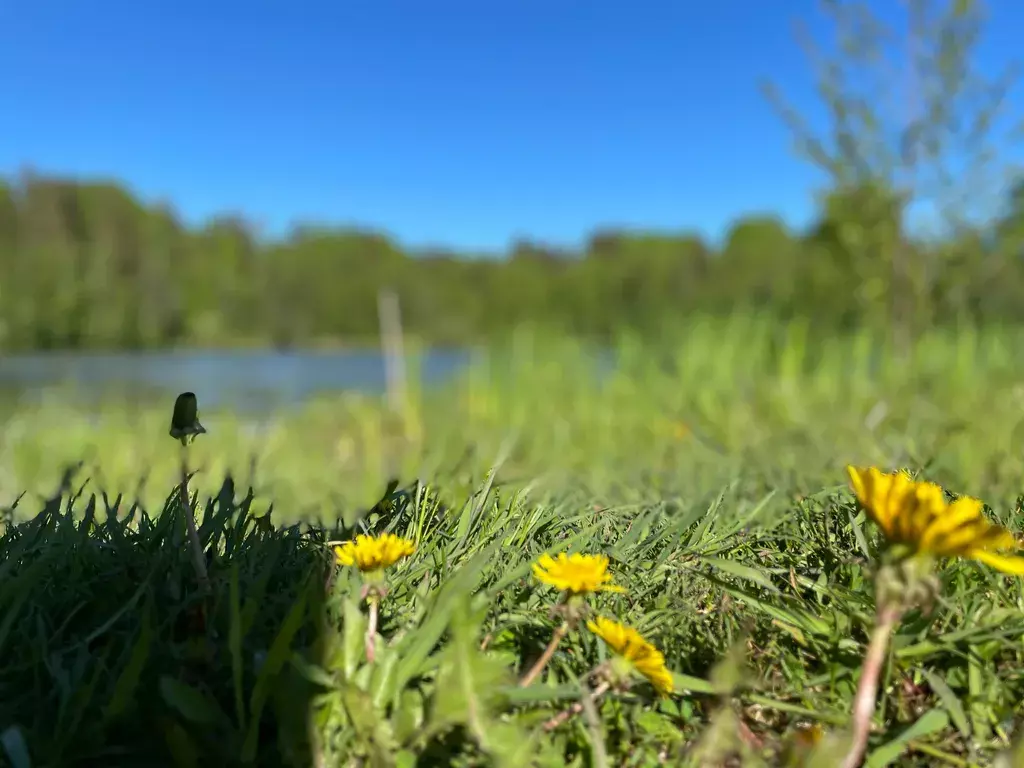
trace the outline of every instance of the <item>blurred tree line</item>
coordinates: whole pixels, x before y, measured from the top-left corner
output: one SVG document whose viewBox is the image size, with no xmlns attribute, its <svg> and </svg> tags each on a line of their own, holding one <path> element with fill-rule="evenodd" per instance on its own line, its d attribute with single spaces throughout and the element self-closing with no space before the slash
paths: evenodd
<svg viewBox="0 0 1024 768">
<path fill-rule="evenodd" d="M 222 218 L 197 229 L 184 227 L 169 208 L 143 204 L 117 184 L 84 183 L 27 174 L 0 184 L 0 349 L 141 348 L 177 345 L 367 343 L 377 336 L 379 290 L 392 289 L 399 295 L 405 330 L 431 344 L 456 344 L 486 340 L 525 323 L 583 336 L 606 338 L 623 328 L 656 335 L 688 315 L 756 311 L 781 318 L 806 317 L 823 333 L 863 324 L 882 327 L 904 342 L 922 327 L 951 322 L 1024 323 L 1024 178 L 994 161 L 1008 145 L 996 135 L 1004 97 L 1016 75 L 1012 67 L 994 77 L 978 71 L 972 60 L 987 19 L 978 0 L 902 0 L 903 17 L 896 29 L 858 0 L 821 0 L 832 27 L 830 52 L 805 42 L 817 92 L 829 125 L 812 130 L 772 86 L 767 93 L 795 137 L 797 150 L 824 176 L 817 219 L 805 232 L 793 232 L 769 214 L 739 219 L 717 248 L 694 235 L 601 231 L 572 254 L 532 242 L 516 242 L 502 260 L 445 252 L 409 254 L 382 233 L 299 226 L 284 239 L 268 243 L 239 218 Z M 906 224 L 923 207 L 938 223 L 927 236 Z"/>
<path fill-rule="evenodd" d="M 857 258 L 860 241 L 850 223 L 869 214 L 882 249 L 900 247 L 905 264 L 915 326 L 955 320 L 1024 322 L 1024 182 L 1010 192 L 1003 215 L 987 228 L 958 231 L 956 237 L 930 242 L 916 242 L 899 231 L 899 206 L 873 189 L 840 189 L 825 197 L 819 220 L 805 232 L 793 232 L 771 215 L 738 219 L 717 250 L 697 236 L 604 231 L 594 234 L 580 252 L 570 253 L 520 241 L 500 260 L 441 252 L 408 254 L 386 236 L 370 232 L 301 227 L 277 242 L 263 242 L 244 221 L 230 217 L 190 230 L 167 207 L 143 205 L 121 186 L 26 176 L 0 186 L 0 332 L 4 349 L 155 348 L 173 345 L 371 343 L 378 332 L 378 289 L 393 288 L 400 296 L 405 329 L 428 342 L 457 344 L 486 339 L 525 323 L 586 336 L 607 337 L 624 327 L 655 334 L 689 314 L 756 310 L 784 317 L 807 316 L 823 329 L 887 321 L 888 299 L 884 291 L 874 291 Z"/>
</svg>

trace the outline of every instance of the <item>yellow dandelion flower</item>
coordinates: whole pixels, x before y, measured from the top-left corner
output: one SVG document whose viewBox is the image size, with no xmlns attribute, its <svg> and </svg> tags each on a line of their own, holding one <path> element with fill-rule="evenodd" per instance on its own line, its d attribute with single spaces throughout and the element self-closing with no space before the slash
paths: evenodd
<svg viewBox="0 0 1024 768">
<path fill-rule="evenodd" d="M 399 537 L 394 534 L 384 534 L 380 536 L 372 536 L 360 534 L 354 541 L 348 541 L 334 548 L 337 561 L 344 566 L 355 566 L 362 572 L 374 571 L 389 567 L 399 560 L 412 554 L 416 548 L 413 542 Z"/>
<path fill-rule="evenodd" d="M 962 557 L 979 561 L 1009 574 L 1024 575 L 1024 557 L 999 553 L 1018 548 L 1018 542 L 1010 532 L 984 517 L 982 501 L 964 496 L 951 503 L 947 502 L 941 488 L 934 483 L 915 481 L 905 472 L 884 473 L 874 467 L 862 468 L 848 466 L 847 470 L 855 495 L 867 514 L 882 530 L 887 540 L 893 543 L 905 545 L 914 551 L 941 557 Z"/>
<path fill-rule="evenodd" d="M 609 559 L 603 555 L 592 555 L 559 553 L 556 559 L 546 554 L 541 556 L 533 566 L 533 573 L 537 579 L 560 590 L 577 595 L 601 591 L 624 592 L 624 588 L 613 583 L 613 577 L 608 571 Z"/>
<path fill-rule="evenodd" d="M 645 639 L 634 629 L 613 620 L 600 616 L 587 623 L 588 629 L 603 640 L 617 655 L 629 663 L 634 670 L 647 679 L 658 692 L 663 695 L 671 694 L 673 687 L 672 675 L 666 666 L 663 654 Z"/>
</svg>

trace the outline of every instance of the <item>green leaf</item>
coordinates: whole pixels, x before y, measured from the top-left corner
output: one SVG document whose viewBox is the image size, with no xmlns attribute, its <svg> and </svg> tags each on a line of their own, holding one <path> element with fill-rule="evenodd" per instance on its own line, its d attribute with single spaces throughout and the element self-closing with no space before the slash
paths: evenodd
<svg viewBox="0 0 1024 768">
<path fill-rule="evenodd" d="M 381 708 L 390 704 L 392 699 L 394 689 L 393 685 L 399 656 L 389 647 L 379 643 L 378 654 L 373 667 L 369 688 L 374 706 Z"/>
<path fill-rule="evenodd" d="M 759 517 L 778 493 L 773 489 L 756 502 L 745 516 L 737 520 L 728 530 L 725 535 L 730 536 L 751 526 L 755 519 Z"/>
<path fill-rule="evenodd" d="M 162 730 L 165 742 L 171 754 L 174 765 L 178 768 L 197 768 L 200 764 L 199 759 L 200 751 L 183 727 L 174 720 L 166 719 L 162 723 Z"/>
<path fill-rule="evenodd" d="M 434 599 L 426 612 L 426 621 L 408 634 L 395 649 L 400 658 L 395 674 L 395 689 L 401 689 L 415 676 L 421 673 L 421 668 L 437 644 L 448 625 L 459 601 L 472 595 L 482 571 L 500 546 L 500 541 L 496 541 L 473 557 L 460 568 L 450 575 L 435 594 Z"/>
<path fill-rule="evenodd" d="M 555 686 L 538 683 L 525 687 L 520 687 L 512 685 L 501 687 L 498 691 L 503 699 L 510 704 L 519 706 L 526 705 L 551 704 L 567 701 L 573 701 L 579 699 L 579 685 L 569 684 Z"/>
<path fill-rule="evenodd" d="M 672 672 L 674 692 L 678 693 L 684 691 L 702 694 L 716 694 L 716 687 L 709 681 L 699 678 Z"/>
<path fill-rule="evenodd" d="M 353 593 L 346 598 L 343 608 L 342 649 L 342 675 L 347 681 L 352 678 L 364 658 L 365 634 L 368 621 L 360 608 L 358 597 Z"/>
<path fill-rule="evenodd" d="M 228 646 L 231 659 L 232 677 L 237 723 L 240 730 L 244 732 L 246 715 L 244 698 L 243 679 L 244 662 L 242 645 L 243 627 L 241 610 L 238 567 L 236 563 L 232 567 L 229 580 L 229 619 Z"/>
<path fill-rule="evenodd" d="M 36 582 L 49 573 L 51 565 L 48 558 L 44 556 L 39 558 L 21 573 L 17 574 L 17 578 L 11 579 L 4 584 L 0 584 L 0 605 L 5 607 L 3 620 L 0 624 L 0 652 L 2 652 L 6 640 L 12 629 L 25 602 L 33 595 Z"/>
<path fill-rule="evenodd" d="M 203 725 L 223 725 L 226 718 L 216 703 L 200 691 L 189 685 L 166 675 L 162 675 L 159 681 L 159 692 L 165 703 L 185 718 L 191 722 Z"/>
<path fill-rule="evenodd" d="M 829 637 L 831 628 L 828 622 L 816 616 L 812 615 L 804 609 L 790 604 L 786 608 L 765 602 L 745 592 L 736 589 L 716 579 L 710 579 L 720 585 L 728 594 L 773 618 L 799 628 L 805 633 L 825 637 Z"/>
<path fill-rule="evenodd" d="M 848 510 L 847 514 L 853 532 L 859 548 L 863 556 L 870 557 L 870 550 L 865 536 L 862 527 L 858 521 L 859 515 L 855 514 L 852 510 Z"/>
<path fill-rule="evenodd" d="M 104 720 L 108 721 L 116 717 L 126 710 L 134 698 L 136 689 L 150 652 L 153 634 L 153 604 L 151 595 L 146 601 L 143 609 L 139 636 L 133 646 L 129 661 L 117 679 L 112 696 L 104 711 Z"/>
<path fill-rule="evenodd" d="M 663 742 L 671 743 L 682 741 L 682 735 L 677 725 L 668 717 L 650 710 L 644 710 L 634 717 L 634 722 L 639 728 L 649 735 Z"/>
<path fill-rule="evenodd" d="M 309 589 L 316 579 L 307 579 L 280 628 L 267 654 L 256 681 L 250 700 L 250 716 L 242 752 L 242 759 L 250 762 L 255 759 L 258 745 L 260 719 L 269 693 L 269 687 L 290 656 L 292 641 L 304 622 Z"/>
<path fill-rule="evenodd" d="M 371 764 L 382 765 L 393 765 L 393 753 L 399 746 L 391 725 L 381 710 L 375 707 L 369 694 L 352 684 L 343 684 L 341 688 L 341 699 L 359 742 L 371 752 Z"/>
<path fill-rule="evenodd" d="M 959 697 L 954 693 L 946 682 L 935 673 L 927 669 L 922 669 L 922 672 L 932 689 L 939 698 L 958 730 L 964 738 L 969 738 L 971 733 L 970 724 Z"/>
<path fill-rule="evenodd" d="M 535 749 L 535 737 L 513 722 L 494 721 L 490 725 L 488 731 L 488 751 L 496 768 L 520 768 L 531 764 L 530 756 Z"/>
<path fill-rule="evenodd" d="M 702 561 L 719 570 L 741 579 L 753 582 L 774 593 L 778 593 L 779 589 L 772 583 L 770 576 L 761 570 L 734 561 L 716 557 L 701 557 Z"/>
<path fill-rule="evenodd" d="M 926 713 L 897 737 L 889 742 L 870 753 L 865 762 L 865 768 L 881 768 L 890 764 L 902 755 L 910 741 L 940 731 L 948 726 L 949 718 L 945 710 L 936 709 Z"/>
<path fill-rule="evenodd" d="M 468 595 L 463 598 L 455 609 L 450 629 L 451 640 L 441 653 L 431 717 L 431 727 L 439 730 L 456 725 L 462 725 L 480 748 L 490 756 L 495 765 L 510 768 L 528 765 L 534 745 L 527 732 L 514 723 L 497 721 L 493 715 L 499 691 L 512 680 L 511 670 L 501 662 L 479 650 L 477 626 Z"/>
<path fill-rule="evenodd" d="M 395 734 L 400 743 L 406 744 L 422 730 L 425 717 L 425 703 L 423 695 L 417 690 L 411 688 L 403 691 L 400 695 L 398 705 L 393 716 Z"/>
</svg>

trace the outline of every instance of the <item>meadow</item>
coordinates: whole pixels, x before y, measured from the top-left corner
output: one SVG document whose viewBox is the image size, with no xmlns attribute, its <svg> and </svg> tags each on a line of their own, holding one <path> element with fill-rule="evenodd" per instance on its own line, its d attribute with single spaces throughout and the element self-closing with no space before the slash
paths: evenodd
<svg viewBox="0 0 1024 768">
<path fill-rule="evenodd" d="M 171 402 L 134 407 L 110 401 L 88 408 L 52 398 L 10 414 L 0 436 L 0 502 L 7 505 L 0 548 L 0 759 L 13 766 L 114 765 L 472 766 L 839 765 L 861 668 L 875 622 L 879 532 L 857 504 L 843 468 L 850 464 L 908 471 L 986 502 L 988 517 L 1021 535 L 1024 480 L 1024 332 L 1004 327 L 936 329 L 903 353 L 869 330 L 818 340 L 806 322 L 785 325 L 741 316 L 694 322 L 654 344 L 625 336 L 616 342 L 610 371 L 588 344 L 524 333 L 480 356 L 457 380 L 434 391 L 412 387 L 398 411 L 376 396 L 336 396 L 287 410 L 245 415 L 199 408 L 206 429 L 188 453 L 211 590 L 199 589 L 178 494 L 179 448 L 167 433 Z M 886 651 L 865 765 L 1012 765 L 1024 692 L 1024 595 L 1020 580 L 966 559 L 942 562 L 935 605 L 906 611 Z M 606 555 L 618 591 L 585 595 L 591 611 L 631 626 L 663 653 L 674 692 L 661 698 L 643 678 L 601 689 L 599 676 L 615 668 L 611 646 L 581 622 L 569 630 L 534 678 L 523 681 L 563 624 L 559 592 L 532 571 L 540 556 L 559 551 Z M 367 531 L 415 541 L 416 551 L 385 570 L 388 590 L 369 609 L 359 570 L 338 564 L 332 546 Z"/>
</svg>

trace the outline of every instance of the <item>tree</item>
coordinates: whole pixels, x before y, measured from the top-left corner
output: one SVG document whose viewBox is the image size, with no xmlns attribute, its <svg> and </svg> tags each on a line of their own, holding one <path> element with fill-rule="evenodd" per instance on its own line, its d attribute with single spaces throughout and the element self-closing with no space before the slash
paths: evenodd
<svg viewBox="0 0 1024 768">
<path fill-rule="evenodd" d="M 816 133 L 770 83 L 764 90 L 794 134 L 799 152 L 827 175 L 825 218 L 830 221 L 838 252 L 849 262 L 851 280 L 870 287 L 858 295 L 861 313 L 886 315 L 896 340 L 906 344 L 915 325 L 933 316 L 932 289 L 944 268 L 938 257 L 962 259 L 964 255 L 914 247 L 908 225 L 927 222 L 955 241 L 958 234 L 992 212 L 993 190 L 1004 180 L 992 169 L 999 155 L 1000 109 L 1016 68 L 1010 67 L 993 79 L 980 74 L 973 60 L 985 23 L 984 9 L 976 0 L 903 0 L 900 30 L 887 24 L 862 1 L 824 0 L 821 6 L 835 30 L 836 46 L 830 53 L 803 35 L 804 45 L 815 73 L 817 92 L 831 122 L 827 130 Z"/>
<path fill-rule="evenodd" d="M 784 311 L 792 307 L 799 286 L 796 272 L 798 243 L 792 236 L 780 218 L 762 214 L 738 220 L 727 232 L 724 247 L 716 271 L 724 283 L 718 290 L 724 296 L 740 294 L 755 308 L 762 310 L 767 307 L 776 307 Z"/>
</svg>

